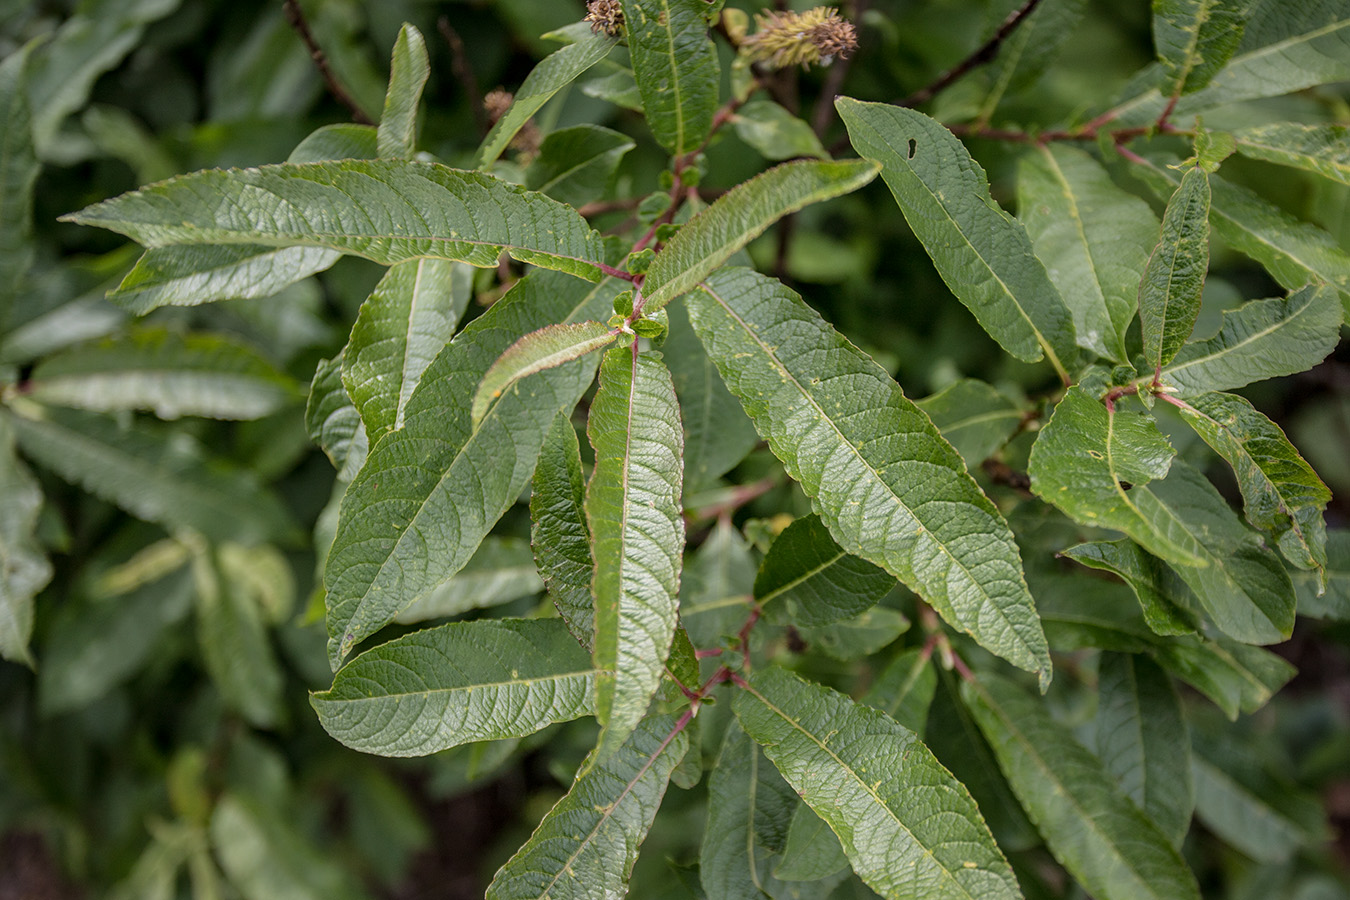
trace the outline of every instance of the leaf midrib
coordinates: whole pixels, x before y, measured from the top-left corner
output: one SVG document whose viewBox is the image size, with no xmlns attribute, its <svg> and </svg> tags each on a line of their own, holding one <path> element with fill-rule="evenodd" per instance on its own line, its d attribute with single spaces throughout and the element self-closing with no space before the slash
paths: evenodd
<svg viewBox="0 0 1350 900">
<path fill-rule="evenodd" d="M 1170 366 L 1162 370 L 1161 376 L 1173 375 L 1190 367 L 1220 359 L 1293 323 L 1301 316 L 1313 307 L 1316 296 L 1316 289 L 1302 307 L 1293 310 L 1285 317 L 1279 318 L 1264 328 L 1243 338 L 1236 343 L 1223 346 L 1207 355 L 1188 360 L 1182 363 Z M 1135 383 L 1142 383 L 1148 380 L 1150 376 L 1144 376 Z M 1291 297 L 1281 301 L 1288 306 Z M 1211 340 L 1222 337 L 1222 331 Z"/>
<path fill-rule="evenodd" d="M 461 692 L 470 693 L 482 689 L 508 688 L 514 686 L 531 686 L 551 682 L 555 682 L 595 675 L 595 669 L 585 669 L 572 672 L 560 673 L 530 678 L 516 678 L 493 682 L 477 682 L 469 684 L 433 688 L 417 691 L 387 692 L 371 696 L 341 697 L 332 696 L 336 688 L 315 695 L 317 700 L 325 702 L 351 704 L 380 702 L 386 700 L 396 700 L 414 697 L 428 698 L 432 696 L 453 694 Z"/>
</svg>

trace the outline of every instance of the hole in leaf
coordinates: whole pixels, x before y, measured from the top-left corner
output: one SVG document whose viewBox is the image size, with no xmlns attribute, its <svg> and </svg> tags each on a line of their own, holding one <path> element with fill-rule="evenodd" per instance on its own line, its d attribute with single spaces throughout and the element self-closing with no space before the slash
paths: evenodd
<svg viewBox="0 0 1350 900">
<path fill-rule="evenodd" d="M 913 159 L 916 153 L 917 145 L 915 138 L 908 141 L 908 158 Z"/>
</svg>

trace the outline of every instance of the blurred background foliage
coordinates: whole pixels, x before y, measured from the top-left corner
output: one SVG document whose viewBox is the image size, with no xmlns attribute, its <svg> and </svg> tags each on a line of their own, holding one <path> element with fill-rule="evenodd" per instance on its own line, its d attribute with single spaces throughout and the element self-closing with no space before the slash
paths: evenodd
<svg viewBox="0 0 1350 900">
<path fill-rule="evenodd" d="M 22 385 L 39 365 L 99 346 L 112 353 L 179 342 L 236 360 L 272 387 L 202 417 L 175 410 L 69 409 L 17 443 L 45 500 L 29 525 L 52 561 L 51 581 L 36 600 L 31 667 L 0 661 L 0 898 L 472 898 L 562 792 L 594 735 L 590 721 L 551 728 L 530 739 L 464 747 L 419 760 L 378 759 L 349 752 L 324 735 L 307 703 L 307 691 L 329 685 L 316 554 L 330 528 L 335 472 L 307 435 L 303 396 L 320 360 L 334 357 L 381 269 L 351 258 L 273 298 L 158 310 L 139 320 L 103 300 L 138 255 L 116 234 L 57 223 L 57 216 L 179 171 L 281 162 L 315 128 L 352 118 L 330 93 L 280 3 L 257 0 L 0 0 L 0 57 L 31 52 L 29 92 L 39 161 L 29 267 L 0 337 L 0 385 Z M 1209 896 L 1249 900 L 1344 898 L 1350 806 L 1350 627 L 1303 618 L 1293 640 L 1278 649 L 1301 673 L 1240 731 L 1195 703 L 1196 738 L 1237 780 L 1205 786 L 1186 852 Z M 1016 397 L 1044 374 L 1007 358 L 950 296 L 880 182 L 853 196 L 806 210 L 749 248 L 759 267 L 782 274 L 847 335 L 890 368 L 910 396 L 924 397 L 964 377 L 980 377 Z M 495 87 L 515 88 L 552 45 L 539 36 L 583 16 L 579 0 L 460 2 L 304 0 L 303 13 L 337 80 L 373 119 L 382 105 L 390 48 L 405 20 L 427 34 L 432 67 L 419 146 L 447 164 L 470 168 L 487 122 L 481 98 Z M 1093 0 L 1074 31 L 1033 37 L 1062 47 L 1054 67 L 982 68 L 941 96 L 932 112 L 940 119 L 995 111 L 998 123 L 1052 123 L 1093 105 L 1152 58 L 1148 3 Z M 871 101 L 903 97 L 973 50 L 1017 4 L 1006 0 L 861 0 L 843 7 L 859 23 L 861 46 L 840 92 Z M 1302 376 L 1263 384 L 1244 392 L 1289 432 L 1337 495 L 1326 515 L 1333 529 L 1350 526 L 1350 362 L 1344 344 L 1328 361 Z M 607 62 L 550 102 L 536 117 L 540 134 L 590 122 L 632 137 L 607 200 L 637 200 L 655 190 L 666 158 L 638 117 L 621 108 L 623 70 Z M 690 869 L 702 830 L 704 787 L 670 793 L 633 879 L 636 898 L 698 896 Z M 1306 173 L 1234 157 L 1223 172 L 1350 244 L 1350 189 Z M 706 191 L 726 189 L 764 168 L 785 135 L 771 124 L 724 129 L 708 151 Z M 1217 330 L 1219 312 L 1247 298 L 1282 294 L 1261 268 L 1216 243 L 1198 336 Z M 1028 824 L 985 812 L 1023 877 L 1028 897 L 1084 896 L 1041 878 Z M 1350 120 L 1345 90 L 1322 88 L 1245 107 L 1280 121 Z M 960 711 L 940 687 L 927 734 L 951 768 L 971 767 Z M 975 141 L 999 200 L 1013 209 L 1010 148 Z M 743 509 L 737 523 L 756 535 L 755 516 L 807 511 L 802 496 L 782 487 Z M 786 73 L 781 93 L 811 118 L 827 71 Z M 1086 723 L 1091 693 L 1061 677 L 1051 698 L 1068 722 Z M 868 683 L 874 662 L 820 661 L 821 678 L 847 686 Z M 499 588 L 526 615 L 541 602 L 532 570 Z M 528 538 L 528 520 L 521 508 L 497 529 L 501 538 Z M 529 147 L 509 152 L 503 171 L 523 180 Z M 631 203 L 591 218 L 602 229 L 623 223 Z M 751 455 L 733 480 L 746 483 L 766 461 Z M 1326 845 L 1320 803 L 1339 837 Z M 483 273 L 479 301 L 493 299 L 491 273 Z M 116 477 L 125 489 L 84 488 Z M 843 134 L 831 120 L 825 147 Z"/>
</svg>

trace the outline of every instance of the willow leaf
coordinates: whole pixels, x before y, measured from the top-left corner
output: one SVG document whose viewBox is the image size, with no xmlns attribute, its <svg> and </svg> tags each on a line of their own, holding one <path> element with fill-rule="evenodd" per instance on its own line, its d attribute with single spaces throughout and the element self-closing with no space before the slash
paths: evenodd
<svg viewBox="0 0 1350 900">
<path fill-rule="evenodd" d="M 1327 534 L 1327 551 L 1328 561 L 1324 573 L 1304 572 L 1291 572 L 1298 597 L 1298 614 L 1338 621 L 1350 621 L 1350 529 L 1330 529 Z"/>
<path fill-rule="evenodd" d="M 379 157 L 392 158 L 411 158 L 415 151 L 418 106 L 430 72 L 427 50 L 424 38 L 415 26 L 405 23 L 400 30 L 392 54 L 390 79 L 377 134 L 377 149 Z"/>
<path fill-rule="evenodd" d="M 1005 521 L 967 473 L 959 455 L 881 367 L 842 337 L 798 296 L 774 280 L 747 270 L 728 268 L 709 278 L 702 291 L 688 296 L 691 321 L 730 390 L 737 396 L 774 453 L 812 499 L 816 510 L 841 548 L 881 567 L 922 595 L 955 627 L 974 636 L 984 647 L 1048 681 L 1052 667 L 1022 572 L 1019 553 Z"/>
<path fill-rule="evenodd" d="M 1091 568 L 1114 573 L 1132 590 L 1140 605 L 1149 628 L 1157 635 L 1170 636 L 1195 633 L 1196 629 L 1195 617 L 1191 610 L 1198 604 L 1185 583 L 1163 562 L 1127 538 L 1115 541 L 1088 542 L 1067 548 L 1059 554 Z"/>
<path fill-rule="evenodd" d="M 962 684 L 962 696 L 992 748 L 1013 790 L 1057 858 L 1091 896 L 1106 900 L 1200 900 L 1195 878 L 1166 836 L 1121 791 L 1101 762 L 1076 741 L 1071 731 L 1051 718 L 1044 705 L 1030 698 L 1017 686 L 995 675 L 981 675 L 979 681 Z"/>
<path fill-rule="evenodd" d="M 326 567 L 330 662 L 336 667 L 358 641 L 374 633 L 406 607 L 454 575 L 464 565 L 501 515 L 514 503 L 529 480 L 545 436 L 556 414 L 572 407 L 593 378 L 594 364 L 579 360 L 515 385 L 494 407 L 476 430 L 471 427 L 469 401 L 483 371 L 521 334 L 553 322 L 587 319 L 606 313 L 617 290 L 612 280 L 593 287 L 553 273 L 535 272 L 520 281 L 506 296 L 462 331 L 430 364 L 405 408 L 404 427 L 380 439 L 344 497 L 336 536 Z"/>
<path fill-rule="evenodd" d="M 14 431 L 8 416 L 0 413 L 0 495 L 6 498 L 0 509 L 0 658 L 32 666 L 33 660 L 29 647 L 34 615 L 33 597 L 51 580 L 52 568 L 35 533 L 43 496 L 37 481 L 16 454 Z"/>
<path fill-rule="evenodd" d="M 760 568 L 754 584 L 754 597 L 770 620 L 805 627 L 819 626 L 855 617 L 873 606 L 895 586 L 895 578 L 885 571 L 844 551 L 831 537 L 829 531 L 817 516 L 807 516 L 794 521 L 775 539 Z"/>
<path fill-rule="evenodd" d="M 198 645 L 204 665 L 225 705 L 242 716 L 250 725 L 260 728 L 274 728 L 283 716 L 284 675 L 271 644 L 259 604 L 237 573 L 224 563 L 220 549 L 203 547 L 194 556 L 192 568 L 194 578 Z"/>
<path fill-rule="evenodd" d="M 1166 74 L 1160 90 L 1165 96 L 1177 96 L 1203 89 L 1229 60 L 1240 44 L 1245 24 L 1244 10 L 1231 0 L 1155 0 L 1153 7 L 1153 35 L 1159 58 Z"/>
<path fill-rule="evenodd" d="M 360 654 L 338 672 L 330 690 L 311 694 L 311 703 L 325 729 L 340 742 L 359 751 L 387 756 L 420 756 L 469 742 L 527 736 L 553 722 L 572 720 L 592 712 L 594 674 L 588 657 L 558 619 L 488 619 L 453 623 L 408 634 Z"/>
<path fill-rule="evenodd" d="M 827 687 L 807 682 L 779 667 L 758 670 L 733 702 L 737 718 L 793 788 L 838 836 L 854 870 L 871 888 L 889 900 L 989 900 L 1021 897 L 1015 878 L 969 794 L 913 734 L 880 711 L 856 703 Z"/>
<path fill-rule="evenodd" d="M 396 264 L 389 269 L 361 307 L 343 355 L 342 378 L 350 397 L 359 411 L 368 434 L 374 441 L 403 425 L 406 407 L 424 372 L 453 335 L 472 295 L 473 269 L 465 264 L 433 259 L 418 259 Z"/>
<path fill-rule="evenodd" d="M 1156 372 L 1169 362 L 1190 336 L 1200 310 L 1202 292 L 1209 261 L 1209 228 L 1210 190 L 1208 174 L 1200 165 L 1189 168 L 1169 202 L 1163 218 L 1161 238 L 1150 257 L 1139 291 L 1139 308 L 1145 365 Z"/>
<path fill-rule="evenodd" d="M 962 456 L 968 468 L 973 471 L 986 459 L 1007 442 L 1018 429 L 1023 417 L 1023 410 L 987 383 L 974 379 L 963 379 L 949 385 L 937 393 L 916 401 L 916 405 L 927 414 L 942 434 Z"/>
<path fill-rule="evenodd" d="M 631 56 L 633 69 L 647 122 L 658 142 L 676 156 L 696 150 L 710 132 L 718 101 L 719 67 L 717 53 L 708 33 L 707 6 L 700 0 L 623 0 L 624 27 Z"/>
<path fill-rule="evenodd" d="M 1048 275 L 1071 310 L 1079 345 L 1120 363 L 1128 360 L 1123 338 L 1138 306 L 1138 287 L 1158 234 L 1158 220 L 1147 203 L 1117 187 L 1103 167 L 1084 151 L 1053 144 L 1023 157 L 1018 172 L 1018 209 L 1036 254 L 1044 263 Z"/>
<path fill-rule="evenodd" d="M 719 520 L 708 536 L 690 558 L 682 573 L 680 603 L 681 624 L 699 647 L 716 647 L 735 637 L 753 612 L 753 599 L 751 595 L 757 566 L 754 554 L 741 532 L 731 523 Z"/>
<path fill-rule="evenodd" d="M 511 602 L 538 593 L 544 586 L 538 574 L 529 543 L 519 538 L 488 536 L 459 572 L 401 612 L 394 621 L 401 624 L 413 624 L 431 619 L 458 615 L 473 609 L 483 609 Z"/>
<path fill-rule="evenodd" d="M 830 828 L 807 804 L 799 802 L 792 816 L 782 854 L 782 860 L 773 871 L 773 876 L 784 881 L 820 881 L 848 869 L 849 863 L 839 839 Z"/>
<path fill-rule="evenodd" d="M 537 155 L 526 170 L 526 186 L 576 207 L 601 198 L 612 186 L 617 169 L 623 157 L 637 145 L 627 135 L 595 125 L 579 125 L 551 132 L 542 141 Z"/>
<path fill-rule="evenodd" d="M 40 169 L 34 142 L 32 110 L 27 93 L 30 50 L 22 49 L 8 54 L 0 66 L 0 121 L 5 123 L 0 139 L 0 326 L 5 323 L 33 255 L 32 241 L 34 189 Z"/>
<path fill-rule="evenodd" d="M 337 470 L 340 482 L 350 482 L 364 464 L 368 453 L 369 443 L 363 423 L 342 382 L 341 374 L 345 350 L 332 359 L 320 361 L 310 387 L 310 392 L 305 412 L 305 426 L 310 439 L 322 449 Z"/>
<path fill-rule="evenodd" d="M 315 247 L 360 256 L 388 265 L 423 256 L 463 262 L 480 267 L 494 267 L 503 251 L 524 262 L 598 281 L 603 254 L 602 240 L 575 211 L 553 200 L 483 174 L 452 169 L 438 164 L 398 160 L 343 160 L 231 170 L 207 170 L 175 178 L 95 204 L 62 220 L 111 229 L 152 248 L 186 244 L 218 244 Z M 221 196 L 242 202 L 222 203 L 207 199 Z"/>
<path fill-rule="evenodd" d="M 781 164 L 733 188 L 679 229 L 653 261 L 643 284 L 643 310 L 649 313 L 660 309 L 678 296 L 689 291 L 777 220 L 810 204 L 851 192 L 873 180 L 878 167 L 865 161 L 853 160 L 842 162 L 802 161 Z"/>
<path fill-rule="evenodd" d="M 1316 173 L 1343 184 L 1350 184 L 1350 127 L 1335 124 L 1309 125 L 1290 123 L 1273 123 L 1239 130 L 1234 133 L 1238 152 L 1247 156 Z"/>
<path fill-rule="evenodd" d="M 594 606 L 591 589 L 594 566 L 590 548 L 590 533 L 584 510 L 585 489 L 577 435 L 567 415 L 562 413 L 555 421 L 543 445 L 533 479 L 530 506 L 532 524 L 531 539 L 537 571 L 544 581 L 550 596 L 571 633 L 588 650 L 592 647 L 595 633 Z"/>
<path fill-rule="evenodd" d="M 486 892 L 487 900 L 607 900 L 624 897 L 639 848 L 657 813 L 672 772 L 688 750 L 688 738 L 669 716 L 657 716 L 641 721 L 624 744 L 603 760 L 594 752 L 582 765 L 580 774 L 565 797 L 551 809 L 528 840 L 498 872 Z"/>
<path fill-rule="evenodd" d="M 597 458 L 585 501 L 595 567 L 593 583 L 596 628 L 593 655 L 597 672 L 597 716 L 602 726 L 598 760 L 615 750 L 643 718 L 652 695 L 660 683 L 678 619 L 678 595 L 684 536 L 681 502 L 682 470 L 680 460 L 683 440 L 678 407 L 669 373 L 658 359 L 636 354 L 635 347 L 607 351 L 601 364 L 600 385 L 590 410 L 588 434 Z"/>
<path fill-rule="evenodd" d="M 937 675 L 929 654 L 917 647 L 901 653 L 880 673 L 861 701 L 882 711 L 921 738 L 925 732 L 929 709 L 936 693 Z"/>
<path fill-rule="evenodd" d="M 276 247 L 250 244 L 222 245 L 207 244 L 166 246 L 147 250 L 118 286 L 107 295 L 111 301 L 132 313 L 144 314 L 162 306 L 194 306 L 218 300 L 267 297 L 277 293 L 287 286 L 331 267 L 342 256 L 339 251 L 317 247 Z"/>
<path fill-rule="evenodd" d="M 835 103 L 858 153 L 882 164 L 882 175 L 914 232 L 931 257 L 939 273 L 957 298 L 969 308 L 984 329 L 1009 353 L 1030 363 L 1047 356 L 1061 374 L 1077 355 L 1073 317 L 1035 254 L 1025 228 L 996 205 L 990 196 L 987 177 L 961 142 L 941 124 L 918 112 L 891 105 L 840 98 Z"/>
<path fill-rule="evenodd" d="M 1302 569 L 1324 569 L 1327 563 L 1325 526 L 1322 513 L 1331 498 L 1331 492 L 1293 446 L 1281 429 L 1242 397 L 1221 393 L 1207 393 L 1178 404 L 1183 416 L 1203 439 L 1233 467 L 1243 499 L 1245 517 L 1253 526 L 1272 535 L 1287 559 Z"/>
<path fill-rule="evenodd" d="M 549 325 L 523 336 L 508 348 L 487 370 L 473 398 L 471 415 L 475 428 L 481 422 L 489 407 L 501 397 L 502 393 L 522 378 L 569 362 L 612 344 L 618 337 L 617 331 L 600 322 L 585 322 Z"/>
</svg>

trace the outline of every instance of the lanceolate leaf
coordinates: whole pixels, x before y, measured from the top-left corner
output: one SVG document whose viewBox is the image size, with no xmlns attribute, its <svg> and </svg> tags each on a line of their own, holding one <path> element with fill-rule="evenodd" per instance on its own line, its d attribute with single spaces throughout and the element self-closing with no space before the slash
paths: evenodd
<svg viewBox="0 0 1350 900">
<path fill-rule="evenodd" d="M 1155 44 L 1166 75 L 1160 89 L 1164 96 L 1173 96 L 1196 91 L 1206 86 L 1228 61 L 1241 42 L 1245 20 L 1240 4 L 1229 0 L 1154 0 L 1153 32 Z"/>
<path fill-rule="evenodd" d="M 895 586 L 895 578 L 883 570 L 842 550 L 817 516 L 806 516 L 794 522 L 778 536 L 765 558 L 756 578 L 754 596 L 770 620 L 806 627 L 818 626 L 857 616 L 874 605 Z"/>
<path fill-rule="evenodd" d="M 1189 397 L 1211 391 L 1229 390 L 1257 381 L 1304 371 L 1320 362 L 1338 343 L 1342 311 L 1333 287 L 1311 285 L 1284 298 L 1252 301 L 1236 309 L 1224 313 L 1220 330 L 1213 338 L 1185 345 L 1162 373 L 1161 382 L 1177 389 L 1178 396 Z"/>
<path fill-rule="evenodd" d="M 633 67 L 647 122 L 659 143 L 676 156 L 698 149 L 710 131 L 718 100 L 719 68 L 716 50 L 708 34 L 707 5 L 701 0 L 623 0 L 624 24 Z"/>
<path fill-rule="evenodd" d="M 174 245 L 147 250 L 117 288 L 108 293 L 109 299 L 132 313 L 143 314 L 162 306 L 193 306 L 224 299 L 254 298 L 271 296 L 291 284 L 329 268 L 341 257 L 339 251 L 317 247 L 278 247 L 248 244 L 228 245 Z"/>
<path fill-rule="evenodd" d="M 1145 364 L 1155 372 L 1172 359 L 1190 335 L 1200 310 L 1201 295 L 1209 261 L 1209 224 L 1210 190 L 1207 172 L 1199 165 L 1189 168 L 1169 202 L 1163 219 L 1161 239 L 1151 255 L 1139 291 L 1139 308 Z"/>
<path fill-rule="evenodd" d="M 688 297 L 691 321 L 726 382 L 793 478 L 800 482 L 840 547 L 889 571 L 925 598 L 956 628 L 971 634 L 987 648 L 1048 681 L 1051 666 L 1034 608 L 1022 576 L 1020 558 L 1008 526 L 967 473 L 961 458 L 881 367 L 839 335 L 791 291 L 771 279 L 747 270 L 725 269 L 708 279 L 704 290 Z"/>
<path fill-rule="evenodd" d="M 1098 668 L 1098 709 L 1096 723 L 1096 751 L 1103 764 L 1131 800 L 1156 824 L 1173 845 L 1179 848 L 1189 826 L 1195 800 L 1191 772 L 1190 738 L 1181 703 L 1168 675 L 1145 655 L 1104 653 Z"/>
<path fill-rule="evenodd" d="M 952 292 L 970 309 L 985 330 L 1008 352 L 1028 362 L 1048 356 L 1059 372 L 1064 373 L 1076 354 L 1073 317 L 1034 253 L 1025 229 L 992 202 L 986 175 L 958 139 L 942 125 L 919 112 L 895 106 L 841 98 L 835 103 L 860 154 L 883 164 L 882 174 L 914 231 Z"/>
<path fill-rule="evenodd" d="M 640 722 L 626 742 L 607 758 L 599 759 L 597 750 L 585 763 L 567 795 L 552 808 L 526 844 L 498 871 L 486 893 L 487 900 L 609 900 L 623 897 L 639 849 L 662 801 L 672 771 L 686 753 L 689 741 L 683 731 L 675 732 L 675 722 L 670 716 L 657 716 Z"/>
<path fill-rule="evenodd" d="M 918 648 L 913 648 L 898 655 L 881 673 L 862 699 L 863 703 L 881 710 L 900 724 L 922 738 L 937 685 L 937 675 L 929 654 Z"/>
<path fill-rule="evenodd" d="M 1158 234 L 1158 221 L 1147 203 L 1117 187 L 1100 164 L 1085 152 L 1056 144 L 1024 156 L 1018 173 L 1018 209 L 1037 256 L 1045 263 L 1047 273 L 1070 308 L 1079 345 L 1119 362 L 1128 360 L 1123 339 L 1138 305 L 1138 286 Z"/>
<path fill-rule="evenodd" d="M 602 240 L 575 211 L 551 199 L 482 174 L 406 160 L 344 160 L 237 170 L 209 170 L 179 177 L 93 205 L 64 220 L 107 228 L 153 248 L 183 244 L 249 244 L 275 247 L 302 246 L 335 250 L 389 265 L 422 256 L 466 262 L 479 267 L 494 267 L 503 251 L 524 262 L 598 281 L 603 253 Z M 248 197 L 248 203 L 220 204 L 203 198 Z"/>
<path fill-rule="evenodd" d="M 682 574 L 680 604 L 681 625 L 687 630 L 691 640 L 701 647 L 716 647 L 738 634 L 752 613 L 753 605 L 752 589 L 756 572 L 756 561 L 749 544 L 735 526 L 720 519 L 703 543 L 691 557 Z"/>
<path fill-rule="evenodd" d="M 430 71 L 425 41 L 418 28 L 406 23 L 401 28 L 393 50 L 390 79 L 377 135 L 378 156 L 389 158 L 410 158 L 415 151 L 415 144 L 418 106 Z"/>
<path fill-rule="evenodd" d="M 1122 540 L 1084 543 L 1066 549 L 1060 554 L 1091 568 L 1111 572 L 1117 575 L 1131 588 L 1142 608 L 1145 620 L 1154 633 L 1165 636 L 1188 634 L 1196 632 L 1195 616 L 1191 611 L 1198 603 L 1180 577 L 1160 560 L 1127 538 Z"/>
<path fill-rule="evenodd" d="M 341 743 L 360 751 L 388 756 L 419 756 L 469 742 L 526 736 L 551 723 L 574 719 L 592 712 L 594 674 L 588 657 L 558 619 L 488 619 L 450 624 L 413 633 L 364 652 L 337 673 L 331 689 L 311 695 L 311 703 L 325 729 Z"/>
<path fill-rule="evenodd" d="M 518 90 L 511 106 L 496 123 L 479 148 L 477 165 L 482 169 L 495 161 L 507 147 L 520 128 L 555 94 L 608 55 L 615 45 L 615 39 L 603 34 L 587 34 L 579 40 L 552 53 L 537 65 Z"/>
<path fill-rule="evenodd" d="M 544 586 L 537 572 L 529 544 L 520 538 L 488 536 L 464 568 L 449 580 L 415 602 L 396 617 L 395 621 L 401 624 L 412 624 L 436 618 L 458 615 L 470 610 L 496 606 L 538 593 Z"/>
<path fill-rule="evenodd" d="M 311 384 L 309 397 L 305 413 L 305 425 L 310 438 L 323 450 L 337 470 L 340 482 L 350 482 L 365 463 L 369 447 L 368 438 L 363 423 L 342 382 L 341 373 L 345 352 L 340 352 L 333 360 L 320 360 Z"/>
<path fill-rule="evenodd" d="M 987 383 L 972 379 L 963 379 L 926 398 L 916 401 L 916 405 L 928 415 L 942 434 L 961 454 L 968 468 L 974 470 L 1009 439 L 1017 429 L 1022 419 L 1022 410 Z"/>
<path fill-rule="evenodd" d="M 451 338 L 472 294 L 473 269 L 464 264 L 435 259 L 417 259 L 393 265 L 361 307 L 343 356 L 342 377 L 349 394 L 360 412 L 368 434 L 376 441 L 385 433 L 402 427 L 407 404 L 428 366 Z"/>
<path fill-rule="evenodd" d="M 515 502 L 531 476 L 541 445 L 555 415 L 573 406 L 592 379 L 593 365 L 584 359 L 540 374 L 509 389 L 476 430 L 471 427 L 469 401 L 483 371 L 521 334 L 552 322 L 573 321 L 605 314 L 618 288 L 609 280 L 596 287 L 540 271 L 521 280 L 504 298 L 459 334 L 429 366 L 405 410 L 404 428 L 382 438 L 344 497 L 340 522 L 325 573 L 331 662 L 337 666 L 356 642 L 374 633 L 407 606 L 459 571 L 500 516 Z"/>
<path fill-rule="evenodd" d="M 0 658 L 31 665 L 33 660 L 28 646 L 33 623 L 33 599 L 51 578 L 52 568 L 35 536 L 35 530 L 43 498 L 37 481 L 15 453 L 13 428 L 7 415 L 0 414 L 0 493 L 5 499 L 0 506 Z"/>
<path fill-rule="evenodd" d="M 1077 742 L 1070 730 L 1052 719 L 1044 706 L 1026 695 L 1020 688 L 996 675 L 981 675 L 979 681 L 962 684 L 962 696 L 989 742 L 1015 794 L 1045 838 L 1051 851 L 1091 896 L 1104 900 L 1198 900 L 1200 894 L 1194 877 L 1165 835 L 1122 792 L 1100 761 Z"/>
<path fill-rule="evenodd" d="M 978 900 L 1021 897 L 1016 880 L 967 790 L 943 768 L 916 736 L 880 711 L 854 703 L 842 694 L 808 682 L 778 667 L 758 671 L 733 702 L 740 723 L 799 794 L 838 836 L 855 871 L 871 888 L 889 900 Z"/>
<path fill-rule="evenodd" d="M 475 427 L 480 423 L 491 405 L 510 387 L 522 378 L 566 363 L 603 348 L 618 339 L 618 332 L 599 322 L 587 321 L 576 323 L 550 325 L 524 335 L 513 344 L 488 368 L 473 397 L 472 420 Z"/>
<path fill-rule="evenodd" d="M 228 419 L 256 419 L 301 399 L 294 382 L 246 345 L 216 335 L 196 334 L 184 335 L 155 328 L 84 345 L 44 359 L 31 374 L 32 398 L 49 403 L 99 411 L 145 409 L 166 420 L 191 415 Z"/>
<path fill-rule="evenodd" d="M 1243 499 L 1245 516 L 1252 525 L 1272 535 L 1287 558 L 1302 569 L 1322 569 L 1326 566 L 1325 529 L 1322 513 L 1332 494 L 1279 428 L 1242 397 L 1221 393 L 1206 393 L 1179 404 L 1180 411 L 1201 437 L 1233 467 Z"/>
<path fill-rule="evenodd" d="M 580 125 L 551 132 L 540 145 L 538 156 L 532 161 L 526 173 L 526 185 L 532 190 L 538 190 L 562 202 L 577 206 L 600 198 L 612 184 L 618 166 L 624 156 L 637 145 L 626 135 L 596 125 Z"/>
<path fill-rule="evenodd" d="M 1306 125 L 1291 123 L 1274 123 L 1240 130 L 1234 133 L 1238 152 L 1250 157 L 1310 171 L 1344 184 L 1350 184 L 1350 128 L 1344 125 Z"/>
<path fill-rule="evenodd" d="M 634 348 L 615 348 L 606 354 L 601 365 L 600 386 L 589 412 L 588 435 L 597 457 L 585 504 L 595 567 L 593 586 L 596 628 L 593 656 L 598 673 L 596 714 L 603 728 L 598 750 L 601 761 L 618 748 L 642 718 L 659 683 L 677 623 L 679 582 L 684 539 L 681 499 L 682 471 L 680 461 L 683 440 L 678 406 L 668 371 L 658 359 L 636 353 Z"/>
<path fill-rule="evenodd" d="M 32 117 L 27 92 L 28 50 L 19 50 L 8 55 L 0 66 L 0 122 L 4 122 L 4 129 L 0 136 L 0 326 L 4 325 L 11 305 L 18 293 L 20 283 L 31 261 L 32 214 L 34 186 L 40 167 L 35 150 Z"/>
<path fill-rule="evenodd" d="M 644 312 L 654 312 L 694 287 L 778 219 L 807 205 L 849 193 L 870 182 L 878 171 L 874 164 L 852 160 L 843 162 L 800 161 L 779 165 L 733 188 L 683 226 L 652 262 L 643 285 Z"/>
<path fill-rule="evenodd" d="M 577 435 L 567 415 L 562 413 L 554 422 L 544 442 L 534 476 L 530 504 L 532 524 L 531 541 L 538 573 L 543 578 L 549 594 L 571 633 L 588 650 L 592 647 L 595 633 L 594 610 L 591 588 L 594 566 L 590 548 L 590 533 L 584 510 L 584 483 Z"/>
</svg>

